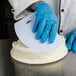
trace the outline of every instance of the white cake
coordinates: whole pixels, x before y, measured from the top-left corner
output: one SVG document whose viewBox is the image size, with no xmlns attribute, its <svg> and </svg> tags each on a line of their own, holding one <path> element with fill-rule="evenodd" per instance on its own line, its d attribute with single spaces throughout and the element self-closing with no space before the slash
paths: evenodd
<svg viewBox="0 0 76 76">
<path fill-rule="evenodd" d="M 13 42 L 13 43 L 11 51 L 11 54 L 12 58 L 20 62 L 30 64 L 44 64 L 54 62 L 59 60 L 63 58 L 67 55 L 67 49 L 65 45 L 65 40 L 63 40 L 63 43 L 57 48 L 55 49 L 57 50 L 45 52 L 41 52 L 39 51 L 33 50 L 29 48 L 20 42 L 20 40 L 19 40 L 15 42 Z"/>
</svg>

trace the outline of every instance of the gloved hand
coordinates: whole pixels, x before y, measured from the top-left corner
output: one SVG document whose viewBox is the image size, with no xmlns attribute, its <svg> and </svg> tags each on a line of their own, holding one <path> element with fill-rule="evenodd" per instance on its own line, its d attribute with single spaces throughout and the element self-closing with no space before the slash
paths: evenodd
<svg viewBox="0 0 76 76">
<path fill-rule="evenodd" d="M 66 39 L 66 43 L 68 44 L 66 44 L 69 51 L 71 51 L 71 50 L 76 53 L 76 28 L 75 30 L 69 33 L 65 36 Z"/>
<path fill-rule="evenodd" d="M 49 36 L 49 43 L 53 43 L 55 39 L 57 31 L 57 26 L 58 28 L 57 24 L 58 20 L 56 15 L 52 9 L 48 4 L 44 2 L 39 2 L 41 3 L 37 3 L 34 7 L 34 9 L 36 13 L 36 18 L 33 28 L 33 33 L 37 32 L 36 37 L 37 40 L 41 39 L 41 42 L 44 43 L 47 39 Z"/>
</svg>

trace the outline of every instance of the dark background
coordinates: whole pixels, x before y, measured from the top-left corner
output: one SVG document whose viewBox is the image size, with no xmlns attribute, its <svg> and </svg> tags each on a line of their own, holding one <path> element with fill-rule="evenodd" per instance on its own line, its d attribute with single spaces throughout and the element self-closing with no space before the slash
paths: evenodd
<svg viewBox="0 0 76 76">
<path fill-rule="evenodd" d="M 15 20 L 13 18 L 13 14 L 11 12 L 11 8 L 12 8 L 9 3 L 8 0 L 0 0 L 0 39 L 7 39 L 12 38 L 12 39 L 16 37 L 14 30 L 14 24 Z"/>
</svg>

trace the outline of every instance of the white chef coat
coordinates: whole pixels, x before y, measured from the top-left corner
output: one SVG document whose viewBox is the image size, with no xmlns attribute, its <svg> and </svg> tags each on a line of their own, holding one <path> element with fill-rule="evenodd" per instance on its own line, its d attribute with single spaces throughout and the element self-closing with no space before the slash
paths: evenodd
<svg viewBox="0 0 76 76">
<path fill-rule="evenodd" d="M 58 28 L 59 34 L 64 35 L 65 35 L 75 29 L 76 29 L 76 0 L 43 0 L 46 2 L 50 5 L 58 17 L 59 21 L 59 30 Z M 30 14 L 31 13 L 33 12 L 29 12 L 25 9 L 27 8 L 35 2 L 37 1 L 41 1 L 39 0 L 9 0 L 10 3 L 13 8 L 14 19 L 15 18 L 17 20 L 22 18 Z"/>
</svg>

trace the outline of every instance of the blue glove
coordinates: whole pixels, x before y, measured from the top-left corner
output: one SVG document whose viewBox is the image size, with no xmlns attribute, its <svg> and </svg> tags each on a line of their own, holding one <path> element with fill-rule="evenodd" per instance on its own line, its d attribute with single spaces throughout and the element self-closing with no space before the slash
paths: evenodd
<svg viewBox="0 0 76 76">
<path fill-rule="evenodd" d="M 69 51 L 71 51 L 72 50 L 75 54 L 76 52 L 76 28 L 75 30 L 69 33 L 65 36 L 66 40 L 66 43 L 68 44 L 66 44 Z"/>
<path fill-rule="evenodd" d="M 37 40 L 41 39 L 41 42 L 44 43 L 48 38 L 49 36 L 49 43 L 53 43 L 55 39 L 57 31 L 58 26 L 57 25 L 58 20 L 56 15 L 52 9 L 48 4 L 44 2 L 41 2 L 35 5 L 34 9 L 36 13 L 36 18 L 33 28 L 33 33 L 37 32 L 36 37 Z"/>
</svg>

